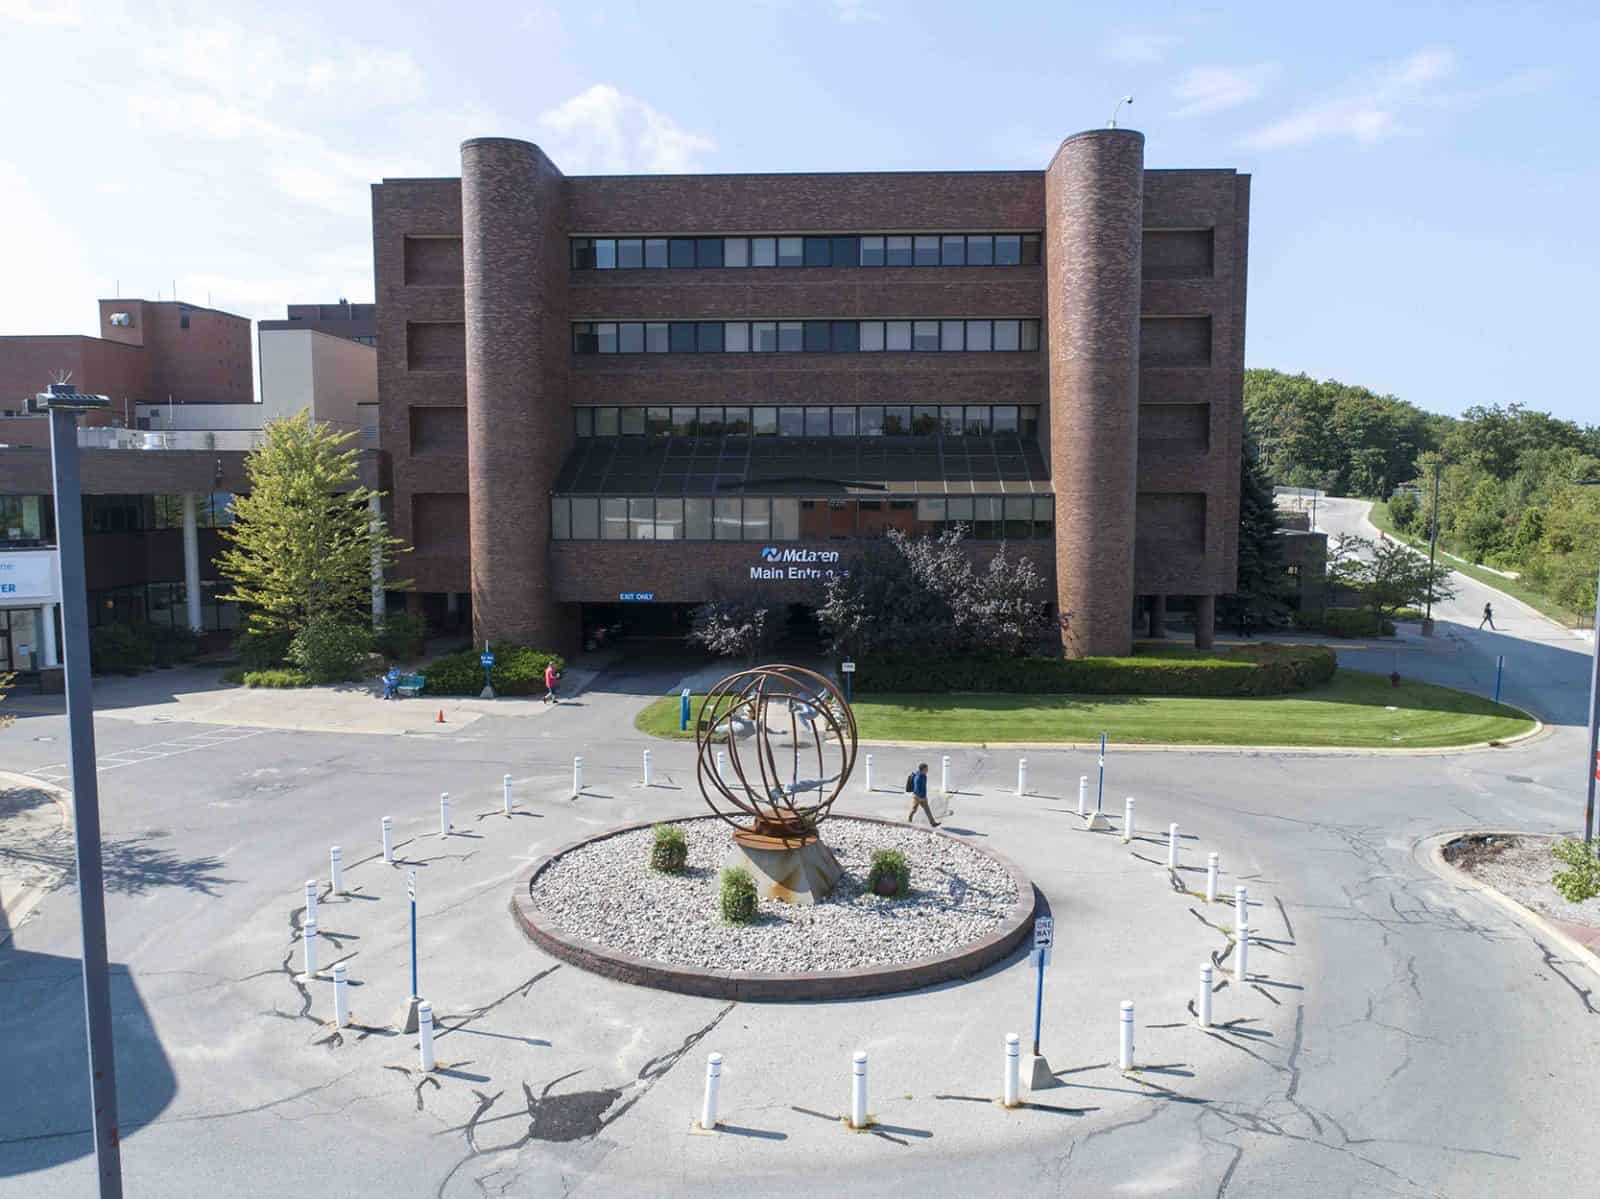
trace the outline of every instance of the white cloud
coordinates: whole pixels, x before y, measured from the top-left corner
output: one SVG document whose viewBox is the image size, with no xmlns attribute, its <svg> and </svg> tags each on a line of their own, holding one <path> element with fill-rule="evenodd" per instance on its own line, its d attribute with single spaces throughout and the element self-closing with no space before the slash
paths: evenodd
<svg viewBox="0 0 1600 1199">
<path fill-rule="evenodd" d="M 1442 86 L 1456 73 L 1456 57 L 1448 47 L 1425 48 L 1403 59 L 1370 68 L 1349 79 L 1324 96 L 1300 106 L 1286 116 L 1258 128 L 1243 139 L 1245 147 L 1261 150 L 1282 149 L 1330 139 L 1349 139 L 1366 145 L 1412 130 L 1410 122 L 1419 110 L 1461 105 L 1468 93 L 1451 93 Z"/>
<path fill-rule="evenodd" d="M 94 304 L 95 297 L 110 290 L 109 283 L 96 277 L 89 266 L 87 250 L 59 219 L 57 207 L 32 190 L 22 170 L 0 160 L 0 228 L 26 231 L 26 235 L 6 239 L 6 266 L 8 278 L 27 281 L 27 286 L 0 290 L 0 335 L 27 333 L 56 333 L 94 328 L 98 321 Z"/>
<path fill-rule="evenodd" d="M 1163 62 L 1182 39 L 1175 33 L 1148 27 L 1130 26 L 1109 31 L 1102 39 L 1098 49 L 1099 56 L 1105 61 L 1119 66 L 1148 66 Z"/>
<path fill-rule="evenodd" d="M 9 21 L 24 25 L 40 27 L 75 27 L 83 24 L 84 16 L 78 0 L 0 0 L 0 21 Z"/>
<path fill-rule="evenodd" d="M 845 24 L 881 24 L 887 22 L 883 14 L 870 7 L 862 0 L 832 0 L 832 5 L 836 19 Z"/>
<path fill-rule="evenodd" d="M 608 84 L 597 84 L 539 116 L 538 123 L 553 135 L 547 147 L 553 160 L 570 173 L 685 173 L 700 169 L 701 156 L 713 152 L 717 146 L 710 138 L 686 130 L 669 116 Z"/>
<path fill-rule="evenodd" d="M 310 64 L 305 79 L 307 90 L 315 96 L 336 99 L 342 111 L 352 101 L 364 107 L 411 104 L 421 100 L 426 91 L 423 70 L 409 52 L 372 47 L 346 47 L 337 57 L 320 59 Z"/>
<path fill-rule="evenodd" d="M 1175 117 L 1191 117 L 1215 114 L 1255 101 L 1274 85 L 1283 72 L 1276 62 L 1240 66 L 1205 65 L 1188 68 L 1171 90 L 1180 106 L 1170 114 Z"/>
</svg>

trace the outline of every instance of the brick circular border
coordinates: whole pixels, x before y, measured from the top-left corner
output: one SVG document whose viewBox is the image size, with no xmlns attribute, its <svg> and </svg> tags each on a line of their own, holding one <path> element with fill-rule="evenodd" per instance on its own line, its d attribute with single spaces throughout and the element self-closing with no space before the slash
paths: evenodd
<svg viewBox="0 0 1600 1199">
<path fill-rule="evenodd" d="M 1031 880 L 1009 859 L 966 838 L 930 830 L 929 836 L 946 836 L 1002 865 L 1012 877 L 1018 898 L 997 929 L 947 955 L 898 964 L 842 970 L 777 974 L 700 969 L 643 959 L 562 931 L 553 916 L 533 906 L 530 887 L 553 861 L 585 845 L 655 825 L 661 821 L 645 821 L 616 827 L 564 846 L 541 859 L 519 878 L 509 905 L 514 918 L 528 939 L 555 958 L 610 979 L 684 994 L 745 1001 L 808 1001 L 856 998 L 902 992 L 969 977 L 1011 954 L 1027 935 L 1039 899 Z M 838 818 L 897 826 L 902 822 L 838 812 Z M 713 815 L 676 820 L 671 823 L 719 819 Z"/>
</svg>

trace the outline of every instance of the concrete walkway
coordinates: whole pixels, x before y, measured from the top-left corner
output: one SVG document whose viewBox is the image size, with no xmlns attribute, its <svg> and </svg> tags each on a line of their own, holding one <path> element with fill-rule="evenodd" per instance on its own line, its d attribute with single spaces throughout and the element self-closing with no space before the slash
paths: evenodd
<svg viewBox="0 0 1600 1199">
<path fill-rule="evenodd" d="M 61 792 L 20 775 L 0 771 L 0 945 L 4 945 L 44 897 L 66 879 L 72 854 L 70 803 Z"/>
</svg>

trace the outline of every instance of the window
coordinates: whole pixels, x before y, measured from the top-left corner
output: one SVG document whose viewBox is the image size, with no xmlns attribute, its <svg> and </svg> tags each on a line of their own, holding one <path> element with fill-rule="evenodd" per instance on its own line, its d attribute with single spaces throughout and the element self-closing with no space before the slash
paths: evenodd
<svg viewBox="0 0 1600 1199">
<path fill-rule="evenodd" d="M 598 437 L 616 437 L 619 432 L 619 415 L 617 407 L 602 407 L 594 409 L 594 434 Z"/>
<path fill-rule="evenodd" d="M 595 540 L 599 538 L 599 500 L 593 497 L 573 497 L 570 502 L 571 506 L 571 535 L 573 539 Z"/>
<path fill-rule="evenodd" d="M 890 234 L 733 237 L 724 236 L 587 238 L 570 238 L 570 262 L 573 269 L 704 269 L 760 267 L 1006 266 L 1038 264 L 1042 254 L 1041 234 L 948 233 L 916 235 Z"/>
<path fill-rule="evenodd" d="M 964 409 L 960 406 L 943 406 L 939 409 L 940 425 L 939 431 L 946 437 L 958 437 L 963 435 L 964 429 Z"/>
<path fill-rule="evenodd" d="M 651 353 L 795 352 L 832 353 L 928 351 L 1038 351 L 1040 347 L 1040 320 L 947 318 L 914 320 L 671 321 L 573 322 L 572 347 L 576 356 Z"/>
<path fill-rule="evenodd" d="M 752 349 L 759 352 L 776 352 L 778 347 L 777 323 L 772 321 L 752 322 L 751 331 Z"/>
<path fill-rule="evenodd" d="M 770 499 L 763 497 L 752 497 L 746 496 L 743 500 L 743 539 L 747 541 L 764 541 L 769 539 L 771 528 L 771 518 Z"/>
<path fill-rule="evenodd" d="M 960 351 L 964 349 L 964 336 L 965 322 L 960 320 L 945 320 L 940 322 L 940 339 L 939 348 L 944 351 Z"/>
<path fill-rule="evenodd" d="M 859 323 L 854 321 L 832 321 L 830 332 L 830 343 L 832 352 L 857 352 L 859 348 Z"/>
<path fill-rule="evenodd" d="M 791 498 L 776 498 L 771 501 L 772 505 L 770 537 L 775 540 L 796 540 L 799 536 L 799 501 Z"/>
<path fill-rule="evenodd" d="M 697 410 L 689 407 L 675 407 L 671 410 L 672 416 L 672 432 L 675 437 L 689 437 L 695 435 Z"/>
<path fill-rule="evenodd" d="M 697 434 L 702 437 L 721 436 L 724 432 L 723 409 L 719 407 L 700 407 L 698 411 L 698 423 Z"/>
<path fill-rule="evenodd" d="M 858 265 L 860 252 L 859 247 L 859 239 L 853 236 L 838 236 L 832 238 L 832 267 L 848 267 Z"/>
<path fill-rule="evenodd" d="M 745 238 L 724 238 L 723 243 L 723 266 L 730 268 L 742 268 L 749 266 L 749 241 Z"/>
<path fill-rule="evenodd" d="M 824 407 L 809 407 L 804 409 L 805 433 L 806 437 L 827 437 L 829 433 L 829 409 Z"/>
<path fill-rule="evenodd" d="M 992 409 L 993 432 L 998 435 L 1003 434 L 1016 434 L 1018 430 L 1018 408 L 1014 406 L 997 406 Z"/>
<path fill-rule="evenodd" d="M 974 235 L 967 238 L 966 255 L 967 265 L 982 266 L 992 265 L 994 260 L 994 238 L 990 235 Z"/>
<path fill-rule="evenodd" d="M 655 519 L 654 540 L 663 541 L 673 541 L 682 540 L 684 535 L 684 500 L 675 498 L 656 498 L 655 503 Z"/>
<path fill-rule="evenodd" d="M 990 432 L 991 409 L 987 406 L 966 406 L 965 433 L 969 436 L 987 436 Z"/>
<path fill-rule="evenodd" d="M 885 243 L 885 238 L 881 236 L 867 236 L 859 239 L 859 264 L 864 267 L 879 267 L 884 265 L 885 261 L 884 249 Z"/>
<path fill-rule="evenodd" d="M 629 516 L 629 539 L 634 540 L 654 540 L 655 532 L 655 502 L 653 498 L 631 498 L 627 501 Z"/>
<path fill-rule="evenodd" d="M 620 409 L 620 432 L 622 436 L 642 436 L 645 431 L 646 410 L 638 407 L 625 407 Z"/>
<path fill-rule="evenodd" d="M 729 322 L 724 325 L 724 349 L 728 352 L 746 352 L 750 349 L 749 332 L 749 324 L 742 322 Z"/>
<path fill-rule="evenodd" d="M 651 407 L 646 410 L 646 433 L 652 437 L 666 437 L 672 432 L 671 414 L 670 409 L 663 407 Z"/>
<path fill-rule="evenodd" d="M 750 409 L 746 407 L 730 407 L 725 409 L 724 422 L 724 434 L 732 436 L 741 436 L 748 435 L 751 431 Z"/>
<path fill-rule="evenodd" d="M 1020 346 L 1020 322 L 1016 320 L 995 320 L 993 324 L 993 349 L 997 351 L 1017 351 Z"/>
<path fill-rule="evenodd" d="M 940 339 L 939 322 L 932 320 L 921 320 L 913 322 L 912 349 L 916 351 L 937 351 L 940 347 Z"/>
<path fill-rule="evenodd" d="M 857 428 L 856 413 L 855 407 L 833 407 L 832 412 L 832 435 L 836 437 L 855 437 Z"/>
<path fill-rule="evenodd" d="M 669 341 L 670 351 L 675 353 L 692 352 L 696 349 L 696 339 L 695 324 L 686 322 L 674 322 L 669 325 Z"/>
<path fill-rule="evenodd" d="M 1040 254 L 1041 240 L 1039 234 L 1024 234 L 1021 238 L 1020 253 L 1021 265 L 1034 265 L 1040 263 Z"/>
<path fill-rule="evenodd" d="M 591 437 L 593 433 L 593 408 L 576 408 L 574 412 L 576 427 L 576 436 L 581 437 Z"/>
<path fill-rule="evenodd" d="M 911 432 L 916 435 L 932 435 L 939 433 L 939 411 L 936 406 L 926 405 L 921 405 L 912 407 Z"/>
<path fill-rule="evenodd" d="M 1019 432 L 1024 438 L 1036 439 L 1038 434 L 1039 410 L 1038 406 L 1024 406 L 1020 409 L 1019 420 Z"/>
<path fill-rule="evenodd" d="M 696 257 L 695 266 L 702 268 L 721 268 L 724 264 L 724 239 L 718 237 L 696 238 Z"/>
<path fill-rule="evenodd" d="M 858 339 L 859 349 L 864 352 L 875 352 L 884 350 L 884 321 L 863 321 L 859 323 Z"/>
<path fill-rule="evenodd" d="M 1007 235 L 997 235 L 994 240 L 994 264 L 999 265 L 1019 265 L 1021 260 L 1021 235 L 1009 234 Z"/>
<path fill-rule="evenodd" d="M 1002 510 L 1002 497 L 978 496 L 972 501 L 974 505 L 973 536 L 980 539 L 998 539 L 1003 535 Z"/>
<path fill-rule="evenodd" d="M 714 502 L 714 529 L 715 539 L 719 541 L 736 541 L 741 539 L 741 502 L 739 497 L 717 497 Z"/>
<path fill-rule="evenodd" d="M 1026 351 L 1037 351 L 1039 347 L 1039 322 L 1035 320 L 1026 320 L 1021 322 L 1021 350 Z"/>
<path fill-rule="evenodd" d="M 644 239 L 644 255 L 645 267 L 649 269 L 665 269 L 669 266 L 668 245 L 667 239 L 661 238 Z"/>
<path fill-rule="evenodd" d="M 799 352 L 804 349 L 803 326 L 802 321 L 778 322 L 778 347 L 781 352 Z"/>
<path fill-rule="evenodd" d="M 946 500 L 942 498 L 924 498 L 916 501 L 916 509 L 914 530 L 917 535 L 937 534 L 943 530 L 946 519 Z"/>
<path fill-rule="evenodd" d="M 827 352 L 830 347 L 830 326 L 828 321 L 805 321 L 803 325 L 803 342 L 805 352 Z"/>
<path fill-rule="evenodd" d="M 601 500 L 601 530 L 602 540 L 626 540 L 628 535 L 628 502 L 627 498 L 605 497 Z"/>
<path fill-rule="evenodd" d="M 571 265 L 573 269 L 595 269 L 595 253 L 592 239 L 584 238 L 572 239 L 571 247 L 572 251 Z"/>
<path fill-rule="evenodd" d="M 1003 499 L 1003 536 L 1009 540 L 1017 540 L 1028 539 L 1031 533 L 1033 496 L 1008 496 Z"/>
<path fill-rule="evenodd" d="M 911 430 L 911 409 L 906 406 L 891 406 L 884 409 L 884 421 L 883 430 L 886 435 L 894 435 L 909 434 Z"/>
<path fill-rule="evenodd" d="M 674 238 L 669 240 L 669 267 L 676 269 L 691 268 L 695 266 L 695 239 L 679 238 Z"/>
<path fill-rule="evenodd" d="M 940 259 L 940 237 L 933 235 L 917 235 L 914 239 L 914 266 L 938 266 Z"/>
<path fill-rule="evenodd" d="M 1034 496 L 1033 501 L 1033 537 L 1038 538 L 1054 537 L 1054 496 Z"/>
<path fill-rule="evenodd" d="M 913 240 L 911 236 L 886 236 L 886 266 L 913 266 Z"/>
<path fill-rule="evenodd" d="M 594 243 L 595 263 L 596 269 L 616 269 L 616 239 L 596 239 Z"/>
<path fill-rule="evenodd" d="M 757 407 L 752 410 L 752 432 L 758 436 L 769 436 L 776 435 L 778 431 L 778 409 L 771 407 Z"/>
<path fill-rule="evenodd" d="M 885 348 L 889 351 L 908 351 L 912 349 L 912 321 L 886 321 L 885 326 Z"/>
<path fill-rule="evenodd" d="M 602 354 L 613 354 L 617 352 L 617 327 L 614 322 L 597 323 L 594 327 L 598 343 L 598 352 Z"/>
<path fill-rule="evenodd" d="M 967 525 L 970 531 L 973 521 L 973 497 L 959 497 L 951 496 L 946 501 L 946 529 L 951 528 L 958 524 Z"/>
<path fill-rule="evenodd" d="M 722 322 L 698 322 L 696 329 L 696 350 L 703 353 L 712 352 L 719 353 L 724 351 L 724 327 Z"/>
<path fill-rule="evenodd" d="M 750 262 L 753 267 L 771 267 L 777 265 L 776 250 L 776 239 L 771 237 L 751 238 L 751 247 Z"/>
<path fill-rule="evenodd" d="M 992 349 L 992 322 L 987 320 L 968 320 L 966 324 L 966 350 L 970 352 L 979 351 L 988 351 Z"/>
<path fill-rule="evenodd" d="M 707 498 L 688 498 L 683 501 L 684 505 L 685 535 L 688 540 L 710 540 L 712 536 L 712 501 Z"/>
<path fill-rule="evenodd" d="M 940 263 L 944 266 L 961 266 L 966 265 L 966 239 L 964 235 L 944 235 L 941 240 Z"/>
<path fill-rule="evenodd" d="M 827 267 L 831 265 L 831 242 L 829 238 L 823 237 L 805 237 L 803 241 L 803 253 L 804 265 L 808 267 Z"/>
<path fill-rule="evenodd" d="M 618 343 L 618 350 L 622 353 L 643 353 L 645 348 L 645 333 L 644 324 L 637 322 L 627 322 L 619 324 Z"/>
<path fill-rule="evenodd" d="M 633 239 L 618 239 L 617 244 L 617 269 L 642 269 L 644 261 L 643 239 Z"/>
<path fill-rule="evenodd" d="M 777 409 L 778 419 L 777 431 L 780 436 L 787 437 L 797 437 L 805 435 L 804 418 L 804 410 L 798 407 L 784 407 Z"/>
<path fill-rule="evenodd" d="M 860 435 L 866 437 L 875 437 L 884 435 L 884 408 L 876 406 L 859 408 L 858 429 Z"/>
<path fill-rule="evenodd" d="M 592 323 L 585 322 L 573 324 L 573 350 L 575 354 L 598 354 L 598 341 L 595 331 L 595 327 Z"/>
<path fill-rule="evenodd" d="M 646 350 L 650 353 L 667 353 L 670 348 L 668 326 L 667 322 L 648 322 L 646 326 Z"/>
<path fill-rule="evenodd" d="M 777 265 L 781 267 L 798 267 L 804 265 L 803 239 L 799 237 L 785 237 L 777 239 Z"/>
</svg>

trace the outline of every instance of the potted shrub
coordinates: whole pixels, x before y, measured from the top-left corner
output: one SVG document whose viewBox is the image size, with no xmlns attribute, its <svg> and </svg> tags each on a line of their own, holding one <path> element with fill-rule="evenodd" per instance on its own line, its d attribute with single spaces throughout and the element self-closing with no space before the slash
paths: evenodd
<svg viewBox="0 0 1600 1199">
<path fill-rule="evenodd" d="M 869 890 L 875 894 L 886 897 L 901 897 L 910 893 L 910 871 L 905 855 L 900 850 L 874 850 L 871 859 L 867 883 Z"/>
</svg>

